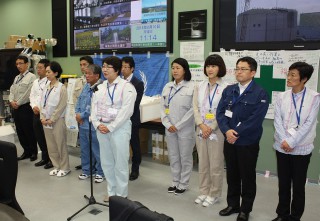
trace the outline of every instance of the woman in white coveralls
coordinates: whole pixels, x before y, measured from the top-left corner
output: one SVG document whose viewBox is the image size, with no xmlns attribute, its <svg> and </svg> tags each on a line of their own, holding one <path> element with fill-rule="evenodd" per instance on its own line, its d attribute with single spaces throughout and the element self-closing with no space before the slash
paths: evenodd
<svg viewBox="0 0 320 221">
<path fill-rule="evenodd" d="M 194 85 L 191 81 L 191 75 L 188 62 L 182 58 L 176 58 L 171 64 L 172 76 L 174 81 L 167 83 L 163 89 L 161 101 L 161 120 L 166 129 L 166 137 L 172 177 L 172 183 L 168 190 L 169 193 L 174 193 L 177 195 L 182 194 L 187 190 L 193 166 L 193 157 L 192 155 L 195 144 L 195 127 L 192 104 Z"/>
<path fill-rule="evenodd" d="M 133 113 L 136 96 L 136 91 L 133 85 L 119 76 L 122 65 L 121 61 L 118 57 L 112 56 L 104 59 L 102 69 L 103 73 L 107 80 L 102 84 L 98 86 L 98 91 L 95 92 L 92 102 L 92 111 L 91 116 L 93 125 L 97 132 L 97 136 L 100 147 L 100 151 L 101 165 L 107 181 L 108 189 L 108 194 L 104 201 L 108 201 L 109 196 L 117 196 L 128 197 L 128 191 L 129 167 L 128 163 L 129 159 L 129 145 L 131 134 L 131 123 L 130 118 Z"/>
</svg>

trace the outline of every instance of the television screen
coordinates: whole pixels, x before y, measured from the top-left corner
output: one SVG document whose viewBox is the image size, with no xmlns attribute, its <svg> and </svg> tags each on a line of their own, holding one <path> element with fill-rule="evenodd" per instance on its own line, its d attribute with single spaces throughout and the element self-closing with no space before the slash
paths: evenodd
<svg viewBox="0 0 320 221">
<path fill-rule="evenodd" d="M 261 0 L 217 0 L 215 6 L 215 20 L 214 27 L 215 33 L 214 46 L 214 50 L 219 50 L 220 48 L 229 49 L 239 49 L 243 50 L 248 49 L 258 50 L 260 49 L 285 50 L 296 49 L 319 49 L 320 41 L 320 0 L 307 0 L 303 1 L 297 0 L 271 0 L 267 1 Z"/>
<path fill-rule="evenodd" d="M 172 0 L 71 0 L 70 8 L 71 22 L 71 55 L 80 54 L 107 53 L 111 51 L 124 52 L 135 52 L 152 51 L 157 52 L 172 51 Z"/>
</svg>

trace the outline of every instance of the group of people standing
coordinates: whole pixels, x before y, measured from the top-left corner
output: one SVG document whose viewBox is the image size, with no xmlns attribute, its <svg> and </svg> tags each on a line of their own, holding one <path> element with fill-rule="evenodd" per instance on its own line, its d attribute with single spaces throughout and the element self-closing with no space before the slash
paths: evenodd
<svg viewBox="0 0 320 221">
<path fill-rule="evenodd" d="M 226 74 L 226 66 L 221 56 L 214 54 L 207 57 L 204 64 L 205 80 L 195 85 L 192 81 L 188 63 L 184 58 L 177 58 L 171 64 L 172 81 L 165 85 L 162 93 L 161 106 L 161 120 L 166 129 L 166 136 L 172 176 L 172 182 L 168 188 L 168 192 L 178 195 L 183 194 L 188 188 L 193 165 L 192 153 L 195 143 L 199 158 L 199 196 L 195 199 L 195 203 L 207 207 L 216 203 L 221 196 L 224 169 L 226 165 L 227 191 L 227 207 L 218 213 L 222 216 L 228 216 L 238 212 L 237 221 L 248 221 L 256 194 L 256 166 L 260 148 L 259 144 L 263 131 L 262 124 L 269 106 L 269 98 L 267 92 L 254 81 L 258 64 L 251 56 L 238 59 L 235 70 L 236 84 L 228 85 L 223 78 Z M 90 146 L 92 146 L 93 163 L 96 183 L 100 183 L 106 178 L 108 184 L 106 202 L 111 195 L 128 197 L 128 180 L 138 179 L 141 159 L 139 136 L 140 115 L 139 108 L 144 88 L 143 83 L 133 75 L 135 64 L 132 57 L 119 58 L 112 55 L 104 59 L 101 67 L 93 63 L 92 58 L 88 56 L 80 57 L 80 66 L 85 75 L 76 82 L 73 97 L 76 119 L 79 125 L 79 138 L 81 150 L 81 162 L 82 172 L 78 179 L 87 179 L 90 175 Z M 59 80 L 62 70 L 59 63 L 42 59 L 37 66 L 38 78 L 28 71 L 29 63 L 27 56 L 19 56 L 16 60 L 16 65 L 20 73 L 15 79 L 10 89 L 9 101 L 12 107 L 19 140 L 25 152 L 17 160 L 29 158 L 32 162 L 37 159 L 37 141 L 42 152 L 42 160 L 34 165 L 47 168 L 53 168 L 48 175 L 62 177 L 70 173 L 69 159 L 66 142 L 66 127 L 64 118 L 68 101 L 66 88 Z M 278 215 L 273 221 L 299 221 L 303 213 L 305 200 L 304 185 L 313 148 L 313 143 L 316 133 L 316 125 L 320 99 L 319 93 L 305 87 L 313 72 L 313 67 L 305 62 L 296 62 L 290 66 L 286 84 L 291 90 L 279 93 L 274 110 L 275 141 L 273 146 L 276 151 L 279 185 L 279 203 L 276 211 Z M 131 174 L 129 175 L 129 143 L 133 151 Z M 107 80 L 101 81 L 101 71 Z"/>
<path fill-rule="evenodd" d="M 81 162 L 82 174 L 79 175 L 79 179 L 85 179 L 92 175 L 90 171 L 90 145 L 92 149 L 92 156 L 94 179 L 96 183 L 101 183 L 106 178 L 108 185 L 108 195 L 104 201 L 108 201 L 109 196 L 117 195 L 127 197 L 128 193 L 128 180 L 134 180 L 138 178 L 141 159 L 139 135 L 138 130 L 140 122 L 139 107 L 144 89 L 143 83 L 133 76 L 135 65 L 133 58 L 129 57 L 120 58 L 113 56 L 104 59 L 101 67 L 94 64 L 90 56 L 80 57 L 80 66 L 85 75 L 75 82 L 75 91 L 72 98 L 75 105 L 76 120 L 79 125 L 79 138 L 81 150 Z M 62 71 L 60 64 L 54 61 L 50 62 L 46 59 L 41 59 L 37 65 L 38 79 L 29 70 L 30 63 L 27 57 L 23 55 L 19 55 L 16 60 L 16 65 L 20 73 L 15 79 L 10 89 L 9 101 L 12 107 L 19 140 L 25 152 L 17 160 L 29 159 L 33 161 L 37 159 L 37 141 L 42 152 L 42 160 L 36 163 L 35 166 L 44 166 L 45 169 L 54 168 L 49 172 L 50 176 L 64 177 L 70 173 L 69 157 L 67 149 L 65 115 L 68 100 L 66 86 L 59 81 Z M 132 169 L 130 175 L 128 170 L 129 156 L 129 143 L 133 150 Z M 101 72 L 107 80 L 103 82 L 100 78 Z"/>
<path fill-rule="evenodd" d="M 226 166 L 226 175 L 228 187 L 227 194 L 227 207 L 220 211 L 218 215 L 225 216 L 237 213 L 237 221 L 244 221 L 249 220 L 249 215 L 252 210 L 256 192 L 256 166 L 260 147 L 259 143 L 263 132 L 262 124 L 269 107 L 269 97 L 266 91 L 253 80 L 257 70 L 257 63 L 252 57 L 241 57 L 236 63 L 235 76 L 238 83 L 229 86 L 223 79 L 226 74 L 226 67 L 222 57 L 216 54 L 207 57 L 204 64 L 204 73 L 207 79 L 195 85 L 191 81 L 191 75 L 188 63 L 184 58 L 176 58 L 171 64 L 172 80 L 163 88 L 161 103 L 161 120 L 166 129 L 166 133 L 172 178 L 172 182 L 167 192 L 179 195 L 187 191 L 193 164 L 192 154 L 195 142 L 199 160 L 199 196 L 195 199 L 195 203 L 207 207 L 219 201 L 222 189 L 224 165 Z M 274 148 L 276 152 L 279 183 L 279 203 L 276 211 L 278 215 L 273 221 L 298 221 L 303 215 L 305 200 L 304 186 L 316 131 L 316 125 L 320 99 L 319 93 L 305 87 L 305 83 L 309 80 L 313 72 L 313 67 L 305 62 L 296 62 L 289 67 L 289 72 L 287 76 L 287 86 L 293 89 L 279 93 L 274 110 L 275 139 Z"/>
</svg>

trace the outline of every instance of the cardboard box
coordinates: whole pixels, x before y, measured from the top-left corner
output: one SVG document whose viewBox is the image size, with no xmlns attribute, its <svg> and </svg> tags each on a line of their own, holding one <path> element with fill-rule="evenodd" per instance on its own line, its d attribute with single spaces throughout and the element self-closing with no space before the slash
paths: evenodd
<svg viewBox="0 0 320 221">
<path fill-rule="evenodd" d="M 146 97 L 147 96 L 143 97 L 141 102 L 140 105 L 140 116 L 142 124 L 144 122 L 151 121 L 157 119 L 158 119 L 161 117 L 160 112 L 160 101 L 161 97 L 154 98 Z"/>
<path fill-rule="evenodd" d="M 12 126 L 11 125 L 7 125 L 5 126 L 0 126 L 0 140 L 9 142 L 14 143 L 15 143 L 14 138 L 15 131 L 14 130 Z"/>
<path fill-rule="evenodd" d="M 9 41 L 4 43 L 4 47 L 7 49 L 10 49 L 15 48 L 16 42 L 17 41 Z"/>
<path fill-rule="evenodd" d="M 147 154 L 148 152 L 149 135 L 149 130 L 148 130 L 144 128 L 140 128 L 139 131 L 140 144 L 141 154 Z"/>
</svg>

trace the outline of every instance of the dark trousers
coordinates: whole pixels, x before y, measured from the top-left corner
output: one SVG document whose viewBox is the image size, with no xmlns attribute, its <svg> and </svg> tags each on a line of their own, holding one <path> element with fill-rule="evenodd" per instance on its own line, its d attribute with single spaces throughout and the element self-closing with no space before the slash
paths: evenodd
<svg viewBox="0 0 320 221">
<path fill-rule="evenodd" d="M 304 211 L 305 203 L 305 184 L 307 176 L 307 172 L 309 163 L 310 162 L 311 154 L 307 155 L 296 155 L 284 154 L 280 152 L 276 151 L 277 161 L 278 180 L 279 190 L 278 194 L 279 196 L 279 201 L 276 212 L 277 212 L 278 216 L 285 218 L 290 217 L 290 220 L 300 220 Z M 292 188 L 292 202 L 291 199 L 291 186 Z"/>
<path fill-rule="evenodd" d="M 139 168 L 141 161 L 141 152 L 140 145 L 139 130 L 139 126 L 132 126 L 131 136 L 130 143 L 132 150 L 132 167 L 131 171 L 135 171 L 139 172 Z"/>
<path fill-rule="evenodd" d="M 42 160 L 47 161 L 49 161 L 49 157 L 48 153 L 47 146 L 44 133 L 43 126 L 40 120 L 40 115 L 35 115 L 34 113 L 33 118 L 33 127 L 36 139 L 39 146 L 42 152 Z"/>
<path fill-rule="evenodd" d="M 250 213 L 252 210 L 253 204 L 256 194 L 256 166 L 259 150 L 259 144 L 245 145 L 243 146 L 230 144 L 225 141 L 224 146 L 224 154 L 226 163 L 227 171 L 227 185 L 228 183 L 227 200 L 228 206 L 236 208 L 240 208 L 242 212 L 246 213 Z M 242 197 L 242 201 L 240 205 L 240 197 Z"/>
<path fill-rule="evenodd" d="M 33 128 L 33 112 L 31 107 L 29 103 L 22 105 L 17 109 L 14 109 L 13 114 L 17 133 L 19 141 L 25 153 L 29 155 L 32 154 L 37 154 L 37 144 L 34 131 Z"/>
</svg>

